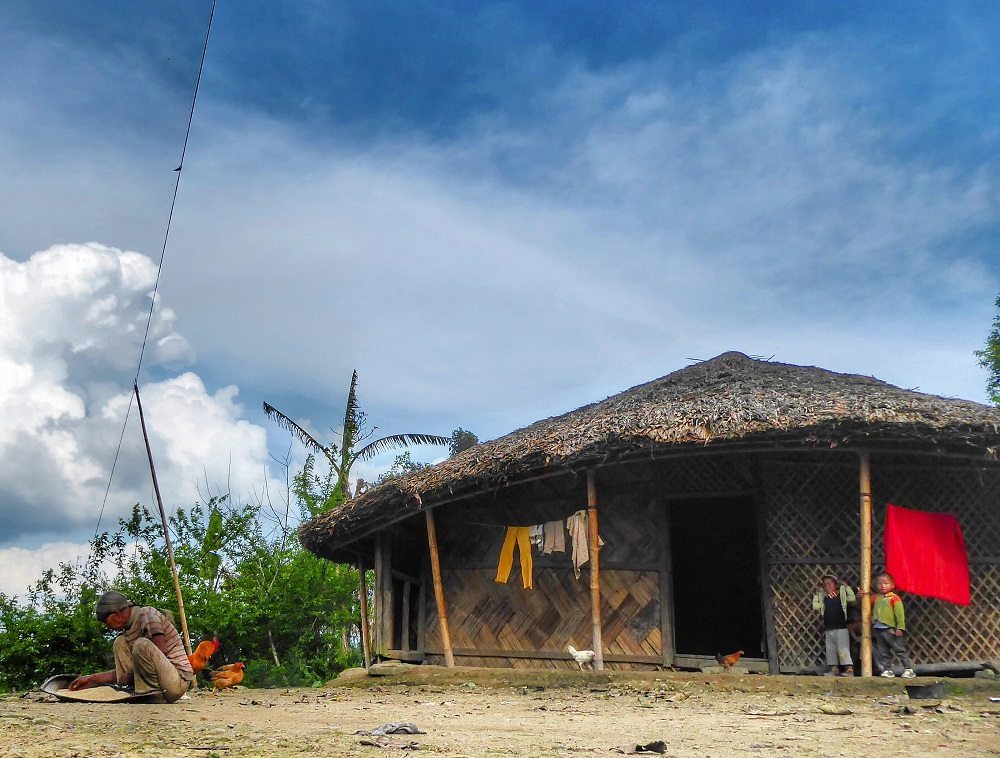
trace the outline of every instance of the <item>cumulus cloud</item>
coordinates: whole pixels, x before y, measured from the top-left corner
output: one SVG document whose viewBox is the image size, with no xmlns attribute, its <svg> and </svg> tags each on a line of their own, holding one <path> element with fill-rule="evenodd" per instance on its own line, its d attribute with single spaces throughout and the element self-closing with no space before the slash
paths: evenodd
<svg viewBox="0 0 1000 758">
<path fill-rule="evenodd" d="M 23 598 L 29 589 L 41 576 L 44 570 L 57 568 L 60 562 L 71 562 L 87 554 L 88 545 L 72 542 L 62 541 L 47 543 L 33 549 L 14 547 L 0 548 L 0 592 L 10 597 L 16 595 Z"/>
<path fill-rule="evenodd" d="M 142 343 L 156 270 L 152 260 L 141 254 L 93 243 L 54 246 L 19 262 L 0 254 L 0 418 L 0 547 L 36 534 L 67 533 L 96 526 L 130 395 L 130 381 Z M 240 495 L 264 484 L 267 455 L 264 429 L 244 421 L 234 385 L 210 391 L 196 374 L 190 372 L 143 384 L 144 405 L 161 486 L 168 507 L 193 504 L 210 487 Z M 105 526 L 114 526 L 114 517 L 127 512 L 136 501 L 151 504 L 149 474 L 134 407 L 107 506 Z M 157 303 L 150 328 L 144 366 L 161 371 L 191 361 L 193 354 L 185 338 L 176 331 L 174 312 Z M 41 553 L 48 557 L 56 548 L 49 546 Z"/>
</svg>

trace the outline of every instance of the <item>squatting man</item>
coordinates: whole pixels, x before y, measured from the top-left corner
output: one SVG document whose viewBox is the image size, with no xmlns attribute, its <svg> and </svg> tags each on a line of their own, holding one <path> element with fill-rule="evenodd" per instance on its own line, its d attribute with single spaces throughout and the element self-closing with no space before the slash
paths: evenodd
<svg viewBox="0 0 1000 758">
<path fill-rule="evenodd" d="M 78 677 L 70 683 L 69 689 L 74 691 L 104 685 L 117 685 L 131 688 L 136 695 L 158 691 L 163 693 L 153 699 L 171 704 L 181 698 L 188 688 L 195 675 L 178 632 L 164 613 L 156 608 L 137 606 L 120 592 L 111 591 L 103 594 L 95 605 L 96 617 L 109 628 L 120 633 L 113 645 L 115 669 Z"/>
</svg>

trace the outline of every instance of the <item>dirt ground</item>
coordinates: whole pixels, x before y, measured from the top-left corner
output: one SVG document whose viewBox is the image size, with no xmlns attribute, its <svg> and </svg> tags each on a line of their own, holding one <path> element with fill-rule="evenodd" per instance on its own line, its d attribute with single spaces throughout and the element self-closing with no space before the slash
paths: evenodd
<svg viewBox="0 0 1000 758">
<path fill-rule="evenodd" d="M 274 755 L 367 756 L 402 754 L 408 744 L 426 753 L 453 756 L 576 756 L 617 754 L 616 748 L 662 740 L 670 756 L 788 755 L 865 756 L 948 754 L 959 756 L 1000 755 L 1000 704 L 989 701 L 1000 689 L 994 681 L 950 680 L 946 697 L 939 702 L 907 700 L 901 681 L 738 675 L 568 673 L 419 667 L 388 677 L 346 676 L 321 689 L 237 689 L 216 696 L 200 691 L 173 705 L 125 705 L 60 703 L 38 693 L 0 699 L 0 744 L 5 756 L 181 755 L 186 756 L 270 756 Z M 415 722 L 427 734 L 391 737 L 389 747 L 367 746 L 356 732 L 391 721 Z"/>
</svg>

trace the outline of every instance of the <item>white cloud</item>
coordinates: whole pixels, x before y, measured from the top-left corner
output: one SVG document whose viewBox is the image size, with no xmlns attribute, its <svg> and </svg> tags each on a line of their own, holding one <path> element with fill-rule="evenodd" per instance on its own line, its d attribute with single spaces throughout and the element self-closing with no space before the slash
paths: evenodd
<svg viewBox="0 0 1000 758">
<path fill-rule="evenodd" d="M 91 243 L 54 246 L 19 263 L 0 254 L 0 418 L 0 545 L 41 533 L 67 533 L 95 528 L 131 392 L 129 384 L 143 337 L 156 269 L 151 260 L 140 254 Z M 210 487 L 214 493 L 231 487 L 234 495 L 243 496 L 264 484 L 267 456 L 265 430 L 244 420 L 235 385 L 210 392 L 196 374 L 190 372 L 142 385 L 147 422 L 162 493 L 168 508 L 193 504 Z M 103 524 L 107 529 L 139 500 L 152 507 L 148 468 L 136 413 L 133 407 Z M 192 359 L 187 341 L 174 329 L 175 313 L 158 305 L 154 312 L 144 366 L 159 370 Z"/>
<path fill-rule="evenodd" d="M 63 541 L 44 544 L 34 549 L 27 549 L 19 547 L 10 547 L 0 548 L 0 592 L 10 596 L 16 595 L 24 599 L 29 587 L 39 580 L 46 569 L 57 569 L 60 562 L 72 563 L 86 557 L 89 545 Z"/>
</svg>

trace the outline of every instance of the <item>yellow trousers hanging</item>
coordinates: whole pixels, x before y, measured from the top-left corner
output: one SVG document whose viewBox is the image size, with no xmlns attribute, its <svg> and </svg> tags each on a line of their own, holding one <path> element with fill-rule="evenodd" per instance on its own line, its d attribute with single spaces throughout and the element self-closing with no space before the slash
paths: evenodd
<svg viewBox="0 0 1000 758">
<path fill-rule="evenodd" d="M 500 583 L 506 583 L 512 568 L 514 548 L 516 543 L 519 552 L 523 587 L 531 590 L 533 567 L 531 553 L 529 527 L 507 527 L 505 539 L 501 548 L 495 582 Z"/>
</svg>

